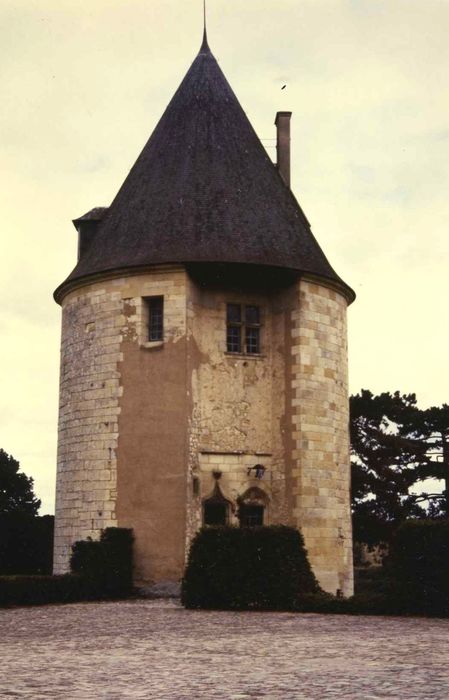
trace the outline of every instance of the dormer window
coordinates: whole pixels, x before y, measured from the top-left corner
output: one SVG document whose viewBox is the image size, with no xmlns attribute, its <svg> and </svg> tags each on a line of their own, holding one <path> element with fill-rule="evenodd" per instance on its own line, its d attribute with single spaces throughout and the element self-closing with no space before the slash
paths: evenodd
<svg viewBox="0 0 449 700">
<path fill-rule="evenodd" d="M 260 354 L 260 337 L 261 315 L 259 306 L 241 304 L 227 303 L 227 352 L 231 353 Z"/>
</svg>

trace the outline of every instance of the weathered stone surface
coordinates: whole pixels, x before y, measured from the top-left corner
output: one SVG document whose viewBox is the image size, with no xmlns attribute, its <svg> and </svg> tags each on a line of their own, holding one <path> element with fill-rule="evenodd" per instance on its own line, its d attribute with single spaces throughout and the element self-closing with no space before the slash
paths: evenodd
<svg viewBox="0 0 449 700">
<path fill-rule="evenodd" d="M 67 295 L 63 301 L 57 493 L 55 531 L 55 573 L 62 573 L 68 570 L 71 545 L 77 540 L 98 537 L 102 528 L 113 526 L 132 527 L 135 535 L 136 580 L 152 580 L 180 577 L 184 564 L 186 492 L 186 426 L 187 418 L 185 365 L 186 308 L 185 273 L 184 268 L 156 269 L 150 274 L 112 279 L 86 286 Z M 164 297 L 164 344 L 148 342 L 144 298 L 159 295 Z"/>
<path fill-rule="evenodd" d="M 340 700 L 446 700 L 449 695 L 449 672 L 447 668 L 449 649 L 449 620 L 430 619 L 304 615 L 285 613 L 239 613 L 186 611 L 171 601 L 136 601 L 22 608 L 0 611 L 0 650 L 2 662 L 0 677 L 0 697 L 33 700 L 64 699 L 95 700 L 240 700 L 262 698 L 269 700 L 322 700 L 332 698 Z"/>
<path fill-rule="evenodd" d="M 63 306 L 61 352 L 59 424 L 54 566 L 55 574 L 67 571 L 71 546 L 74 541 L 90 536 L 97 538 L 102 528 L 116 525 L 115 498 L 117 468 L 116 451 L 117 447 L 120 386 L 118 363 L 120 359 L 120 334 L 114 323 L 122 311 L 121 295 L 109 285 L 96 284 L 72 293 L 65 298 Z"/>
<path fill-rule="evenodd" d="M 214 473 L 220 472 L 219 486 L 223 495 L 230 503 L 228 518 L 230 524 L 238 525 L 238 501 L 251 489 L 258 489 L 266 502 L 264 524 L 289 523 L 288 495 L 285 484 L 289 457 L 284 444 L 284 428 L 286 405 L 285 387 L 290 378 L 285 376 L 285 348 L 283 339 L 289 326 L 290 304 L 282 290 L 260 291 L 237 291 L 232 288 L 199 289 L 193 283 L 189 291 L 188 314 L 189 352 L 192 406 L 190 429 L 189 481 L 199 478 L 199 494 L 188 499 L 187 549 L 191 538 L 201 524 L 203 501 L 213 494 L 215 484 Z M 258 306 L 262 314 L 260 355 L 226 353 L 226 308 L 228 303 Z M 263 478 L 258 479 L 251 468 L 260 463 L 265 469 Z"/>
<path fill-rule="evenodd" d="M 310 561 L 321 586 L 334 594 L 339 588 L 345 596 L 353 593 L 352 536 L 350 501 L 350 484 L 348 374 L 346 315 L 347 302 L 341 294 L 318 283 L 302 279 L 298 286 L 298 306 L 293 313 L 292 342 L 292 369 L 293 405 L 292 414 L 294 447 L 293 454 L 293 487 L 295 524 L 302 529 Z"/>
<path fill-rule="evenodd" d="M 194 282 L 182 266 L 161 266 L 143 274 L 107 279 L 69 293 L 63 301 L 63 322 L 55 554 L 55 572 L 66 571 L 72 542 L 99 535 L 101 528 L 113 525 L 133 528 L 135 537 L 135 577 L 137 584 L 180 579 L 192 537 L 201 525 L 204 500 L 211 496 L 217 484 L 228 505 L 228 522 L 238 524 L 238 505 L 244 497 L 264 507 L 264 523 L 295 525 L 302 530 L 313 569 L 323 588 L 335 594 L 339 588 L 346 595 L 352 594 L 352 560 L 350 516 L 346 320 L 346 299 L 335 290 L 306 278 L 286 287 L 277 285 L 257 290 L 246 288 L 238 290 L 229 282 L 205 286 Z M 258 305 L 262 317 L 260 355 L 226 352 L 226 304 Z M 164 341 L 148 342 L 148 297 L 164 296 Z M 252 469 L 257 463 L 265 467 L 260 480 Z"/>
</svg>

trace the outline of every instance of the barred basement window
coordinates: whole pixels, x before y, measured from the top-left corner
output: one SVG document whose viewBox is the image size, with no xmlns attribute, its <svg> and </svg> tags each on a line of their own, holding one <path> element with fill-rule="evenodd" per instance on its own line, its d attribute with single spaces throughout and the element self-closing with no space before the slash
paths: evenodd
<svg viewBox="0 0 449 700">
<path fill-rule="evenodd" d="M 163 341 L 163 296 L 155 296 L 153 297 L 148 297 L 146 301 L 148 308 L 148 339 L 150 342 L 155 341 Z"/>
<path fill-rule="evenodd" d="M 263 490 L 258 487 L 252 486 L 243 495 L 238 497 L 237 501 L 239 506 L 238 511 L 238 516 L 241 527 L 253 527 L 262 526 L 266 522 L 267 510 L 269 500 L 267 495 Z"/>
<path fill-rule="evenodd" d="M 261 323 L 260 312 L 260 307 L 253 305 L 246 305 L 229 303 L 227 306 L 227 352 L 235 353 L 260 354 L 260 327 Z"/>
<path fill-rule="evenodd" d="M 239 517 L 241 527 L 253 527 L 262 526 L 264 522 L 264 506 L 260 505 L 243 504 L 240 508 Z"/>
<path fill-rule="evenodd" d="M 203 503 L 203 525 L 213 526 L 226 525 L 228 520 L 228 508 L 226 503 L 210 500 Z"/>
</svg>

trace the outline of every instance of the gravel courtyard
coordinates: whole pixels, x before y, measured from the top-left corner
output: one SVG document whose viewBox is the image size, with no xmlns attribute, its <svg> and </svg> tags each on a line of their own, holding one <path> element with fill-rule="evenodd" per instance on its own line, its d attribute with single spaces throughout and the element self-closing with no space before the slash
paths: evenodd
<svg viewBox="0 0 449 700">
<path fill-rule="evenodd" d="M 449 695 L 449 620 L 303 615 L 284 613 L 231 613 L 186 611 L 173 601 L 138 601 L 95 603 L 0 610 L 0 698 L 130 699 L 176 699 L 193 698 L 239 700 L 262 697 L 266 700 L 295 699 L 359 698 L 365 700 L 377 698 L 424 699 L 447 699 Z"/>
</svg>

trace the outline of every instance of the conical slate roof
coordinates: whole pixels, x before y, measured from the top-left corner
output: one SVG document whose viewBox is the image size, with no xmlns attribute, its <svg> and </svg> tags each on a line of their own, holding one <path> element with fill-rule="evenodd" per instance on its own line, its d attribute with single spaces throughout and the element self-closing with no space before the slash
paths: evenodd
<svg viewBox="0 0 449 700">
<path fill-rule="evenodd" d="M 161 263 L 232 263 L 273 266 L 318 275 L 343 285 L 350 297 L 352 292 L 335 273 L 312 234 L 309 224 L 296 200 L 268 156 L 207 44 L 206 36 L 201 49 L 154 131 L 101 222 L 92 240 L 73 271 L 55 293 L 57 300 L 74 284 L 98 274 L 132 268 L 142 268 Z"/>
</svg>

